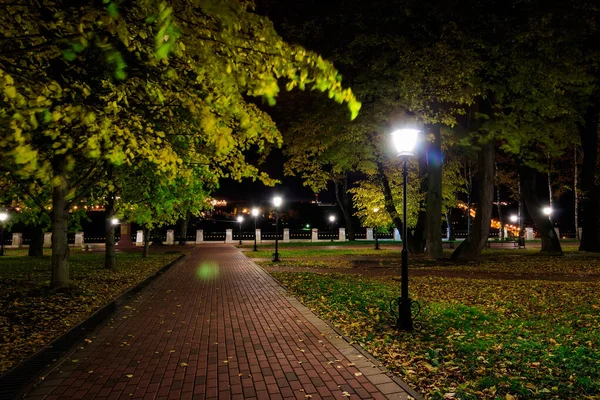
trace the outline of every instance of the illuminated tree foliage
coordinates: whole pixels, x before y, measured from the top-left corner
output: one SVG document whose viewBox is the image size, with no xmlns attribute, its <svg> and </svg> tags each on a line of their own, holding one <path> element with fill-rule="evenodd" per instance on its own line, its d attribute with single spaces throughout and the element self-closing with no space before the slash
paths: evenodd
<svg viewBox="0 0 600 400">
<path fill-rule="evenodd" d="M 68 209 L 101 179 L 110 165 L 129 167 L 147 162 L 166 181 L 199 179 L 194 171 L 211 171 L 211 177 L 251 178 L 272 184 L 271 179 L 246 160 L 247 151 L 262 152 L 267 144 L 281 145 L 281 137 L 272 119 L 247 99 L 258 96 L 273 105 L 279 90 L 279 80 L 285 82 L 287 90 L 309 88 L 325 92 L 338 103 L 347 103 L 353 118 L 361 108 L 351 91 L 343 88 L 337 70 L 320 56 L 282 41 L 268 20 L 253 13 L 248 4 L 235 1 L 176 1 L 96 2 L 64 0 L 51 3 L 33 2 L 0 4 L 0 27 L 2 46 L 0 57 L 0 113 L 3 155 L 9 160 L 3 166 L 13 179 L 30 187 L 52 187 L 52 286 L 57 289 L 69 287 L 68 256 L 66 233 Z"/>
</svg>

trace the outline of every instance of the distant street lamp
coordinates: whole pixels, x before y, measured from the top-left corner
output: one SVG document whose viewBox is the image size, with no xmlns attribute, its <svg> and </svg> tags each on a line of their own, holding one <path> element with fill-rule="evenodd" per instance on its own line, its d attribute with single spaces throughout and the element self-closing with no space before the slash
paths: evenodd
<svg viewBox="0 0 600 400">
<path fill-rule="evenodd" d="M 259 213 L 259 209 L 255 208 L 253 208 L 251 212 L 251 213 L 254 218 L 254 247 L 253 251 L 258 251 L 257 246 L 257 237 L 256 233 L 257 229 L 257 220 Z"/>
<path fill-rule="evenodd" d="M 510 217 L 510 221 L 513 223 L 517 223 L 518 221 L 518 216 L 516 215 L 511 215 Z"/>
<path fill-rule="evenodd" d="M 239 224 L 239 244 L 241 247 L 242 243 L 242 223 L 244 219 L 241 215 L 237 217 L 237 220 Z"/>
<path fill-rule="evenodd" d="M 329 219 L 331 227 L 331 242 L 335 241 L 334 240 L 334 230 L 333 228 L 336 217 L 332 215 L 328 217 L 330 218 Z"/>
<path fill-rule="evenodd" d="M 402 161 L 403 169 L 403 225 L 402 240 L 403 244 L 401 270 L 401 296 L 398 300 L 398 317 L 396 325 L 399 330 L 405 330 L 409 331 L 413 329 L 413 324 L 411 311 L 412 301 L 409 297 L 408 284 L 408 260 L 407 237 L 408 230 L 407 227 L 407 192 L 408 170 L 407 163 L 409 157 L 414 155 L 419 136 L 420 131 L 416 129 L 411 129 L 405 128 L 396 130 L 391 134 L 393 143 Z"/>
<path fill-rule="evenodd" d="M 377 227 L 376 225 L 373 229 L 373 231 L 375 238 L 375 250 L 379 250 L 380 249 L 378 239 L 377 231 Z M 377 207 L 373 209 L 373 211 L 376 215 L 377 214 L 379 210 Z"/>
<path fill-rule="evenodd" d="M 3 211 L 4 212 L 0 212 L 0 222 L 1 226 L 0 237 L 0 256 L 4 256 L 4 237 L 5 223 L 7 220 L 9 216 L 7 212 Z"/>
<path fill-rule="evenodd" d="M 278 262 L 280 261 L 278 249 L 278 229 L 279 211 L 279 207 L 280 207 L 282 203 L 282 198 L 279 196 L 277 196 L 273 198 L 273 204 L 275 208 L 276 220 L 276 224 L 275 251 L 273 259 L 273 262 Z"/>
<path fill-rule="evenodd" d="M 553 212 L 553 211 L 552 207 L 548 206 L 547 206 L 542 209 L 543 214 L 547 216 L 551 216 Z"/>
<path fill-rule="evenodd" d="M 115 218 L 112 218 L 110 221 L 112 226 L 118 225 L 120 223 L 119 219 Z"/>
</svg>

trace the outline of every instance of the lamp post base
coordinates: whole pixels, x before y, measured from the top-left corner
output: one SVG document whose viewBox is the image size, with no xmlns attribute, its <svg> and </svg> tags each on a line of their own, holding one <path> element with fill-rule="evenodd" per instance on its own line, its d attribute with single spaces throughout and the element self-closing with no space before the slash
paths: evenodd
<svg viewBox="0 0 600 400">
<path fill-rule="evenodd" d="M 279 254 L 277 253 L 275 253 L 273 257 L 273 260 L 271 261 L 276 262 L 280 262 Z"/>
<path fill-rule="evenodd" d="M 401 297 L 391 300 L 390 305 L 391 310 L 394 320 L 394 326 L 401 331 L 412 331 L 415 326 L 414 319 L 420 314 L 420 307 L 419 303 L 409 298 L 405 299 Z M 415 314 L 413 317 L 413 309 L 415 309 Z"/>
</svg>

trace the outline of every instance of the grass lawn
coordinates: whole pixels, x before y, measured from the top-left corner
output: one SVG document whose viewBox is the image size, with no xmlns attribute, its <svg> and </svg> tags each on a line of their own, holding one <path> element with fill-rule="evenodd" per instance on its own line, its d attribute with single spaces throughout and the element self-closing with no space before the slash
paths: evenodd
<svg viewBox="0 0 600 400">
<path fill-rule="evenodd" d="M 387 367 L 428 398 L 495 399 L 531 398 L 582 399 L 600 399 L 600 282 L 559 282 L 536 280 L 471 279 L 423 276 L 411 278 L 410 283 L 411 296 L 421 303 L 420 328 L 411 333 L 398 333 L 389 326 L 389 301 L 399 295 L 399 282 L 391 277 L 368 277 L 349 274 L 288 272 L 283 269 L 272 274 L 312 309 L 381 360 Z M 491 270 L 494 265 L 505 271 L 516 272 L 521 270 L 554 273 L 600 274 L 600 259 L 568 253 L 565 257 L 553 258 L 539 257 L 528 252 L 516 257 L 511 249 L 502 252 L 490 250 L 490 259 L 479 264 L 482 271 Z M 478 269 L 477 264 L 452 268 Z"/>
<path fill-rule="evenodd" d="M 104 253 L 72 254 L 70 258 L 71 276 L 75 289 L 64 293 L 49 293 L 47 289 L 50 277 L 50 257 L 34 258 L 26 257 L 26 250 L 8 250 L 5 256 L 0 258 L 0 374 L 18 362 L 32 354 L 72 327 L 86 318 L 102 306 L 159 269 L 170 261 L 176 258 L 180 254 L 152 254 L 144 260 L 139 253 L 117 253 L 117 270 L 111 271 L 103 269 Z"/>
</svg>

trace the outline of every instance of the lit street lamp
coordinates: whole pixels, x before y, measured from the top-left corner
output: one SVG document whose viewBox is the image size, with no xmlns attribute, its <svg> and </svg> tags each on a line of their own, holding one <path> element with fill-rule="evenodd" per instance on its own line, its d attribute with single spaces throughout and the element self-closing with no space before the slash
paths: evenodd
<svg viewBox="0 0 600 400">
<path fill-rule="evenodd" d="M 380 249 L 378 239 L 377 231 L 377 227 L 376 226 L 373 228 L 373 232 L 375 237 L 375 250 L 379 250 Z M 376 215 L 377 212 L 378 214 L 379 208 L 377 208 L 377 207 L 373 209 L 373 211 Z"/>
<path fill-rule="evenodd" d="M 510 217 L 510 221 L 513 223 L 517 223 L 518 221 L 518 216 L 516 215 L 511 215 Z"/>
<path fill-rule="evenodd" d="M 547 206 L 542 209 L 543 214 L 547 216 L 551 216 L 553 212 L 553 211 L 552 207 L 548 206 Z"/>
<path fill-rule="evenodd" d="M 408 170 L 407 163 L 409 157 L 414 155 L 419 136 L 420 130 L 404 128 L 392 132 L 392 141 L 402 161 L 403 169 L 403 221 L 402 244 L 403 242 L 401 269 L 401 295 L 398 301 L 398 317 L 396 325 L 399 330 L 405 330 L 409 331 L 413 329 L 413 324 L 411 311 L 412 301 L 409 297 L 408 284 L 408 260 L 407 237 L 408 230 L 407 227 L 407 190 Z"/>
<path fill-rule="evenodd" d="M 257 246 L 257 238 L 256 234 L 257 226 L 257 218 L 259 214 L 259 210 L 257 208 L 253 208 L 251 212 L 251 213 L 254 218 L 254 247 L 253 251 L 258 251 Z"/>
<path fill-rule="evenodd" d="M 334 230 L 333 228 L 336 217 L 332 215 L 328 217 L 330 218 L 329 219 L 331 227 L 331 242 L 335 241 L 334 240 L 333 238 L 334 236 Z"/>
<path fill-rule="evenodd" d="M 119 224 L 120 222 L 117 218 L 113 218 L 111 220 L 110 219 L 111 225 L 115 226 Z"/>
<path fill-rule="evenodd" d="M 239 244 L 241 247 L 242 243 L 242 223 L 244 219 L 241 215 L 237 217 L 237 220 L 239 224 Z"/>
<path fill-rule="evenodd" d="M 278 262 L 280 261 L 278 249 L 278 229 L 279 211 L 279 207 L 280 207 L 282 203 L 282 198 L 279 196 L 277 196 L 273 198 L 273 204 L 275 208 L 276 220 L 276 224 L 275 251 L 273 259 L 273 262 Z"/>
<path fill-rule="evenodd" d="M 5 223 L 7 220 L 9 216 L 7 212 L 3 211 L 4 212 L 0 212 L 0 222 L 1 226 L 0 237 L 0 256 L 4 256 L 4 237 Z"/>
</svg>

